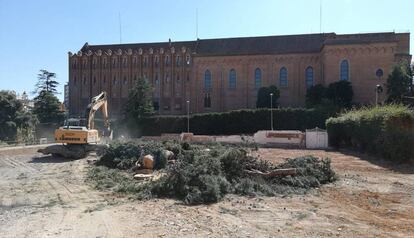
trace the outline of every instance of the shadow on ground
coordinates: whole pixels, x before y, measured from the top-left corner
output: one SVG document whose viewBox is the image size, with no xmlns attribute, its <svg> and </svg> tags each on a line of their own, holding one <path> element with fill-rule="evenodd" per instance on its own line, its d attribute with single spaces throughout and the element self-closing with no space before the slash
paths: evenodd
<svg viewBox="0 0 414 238">
<path fill-rule="evenodd" d="M 56 156 L 50 155 L 46 155 L 48 156 L 34 157 L 33 157 L 31 161 L 28 162 L 31 163 L 61 163 L 70 162 L 75 160 L 77 159 L 73 159 Z"/>
<path fill-rule="evenodd" d="M 373 164 L 381 167 L 387 169 L 400 173 L 405 174 L 414 174 L 414 159 L 410 160 L 412 161 L 404 162 L 392 161 L 386 160 L 382 158 L 367 154 L 368 153 L 363 153 L 347 149 L 339 149 L 336 151 L 338 151 L 346 155 L 358 157 L 363 160 L 367 161 Z"/>
</svg>

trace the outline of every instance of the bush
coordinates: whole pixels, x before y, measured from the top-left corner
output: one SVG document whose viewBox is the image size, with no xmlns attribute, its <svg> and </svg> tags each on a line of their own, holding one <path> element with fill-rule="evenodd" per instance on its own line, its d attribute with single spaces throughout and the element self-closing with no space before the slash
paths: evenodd
<svg viewBox="0 0 414 238">
<path fill-rule="evenodd" d="M 263 195 L 270 196 L 297 193 L 303 193 L 314 187 L 318 187 L 322 184 L 333 182 L 336 178 L 335 174 L 331 169 L 329 159 L 321 160 L 312 156 L 298 158 L 289 160 L 285 163 L 275 166 L 270 163 L 249 155 L 248 151 L 244 148 L 218 145 L 191 145 L 169 142 L 167 143 L 157 143 L 162 149 L 167 146 L 180 148 L 174 164 L 168 166 L 160 173 L 165 174 L 158 179 L 142 183 L 135 182 L 131 177 L 125 177 L 125 172 L 118 169 L 122 168 L 127 171 L 134 165 L 129 162 L 131 156 L 133 160 L 137 157 L 124 151 L 127 147 L 131 147 L 134 143 L 128 143 L 109 148 L 105 155 L 98 161 L 98 165 L 103 165 L 110 168 L 100 167 L 92 169 L 88 176 L 98 189 L 110 189 L 115 192 L 135 195 L 138 198 L 166 197 L 179 199 L 188 204 L 213 203 L 219 201 L 227 194 L 231 193 L 243 195 Z M 249 174 L 244 170 L 256 170 L 264 172 L 272 170 L 277 168 L 297 168 L 297 176 L 293 176 L 269 178 Z M 156 143 L 150 142 L 145 143 L 137 142 L 138 147 L 133 149 L 135 155 L 139 154 L 138 150 L 152 151 Z"/>
<path fill-rule="evenodd" d="M 277 107 L 277 100 L 279 99 L 280 95 L 280 90 L 274 85 L 272 85 L 268 87 L 263 87 L 259 88 L 257 95 L 256 107 L 259 108 L 270 108 L 271 106 L 270 99 L 271 99 L 270 95 L 271 93 L 273 94 L 272 99 L 272 103 L 273 107 Z"/>
<path fill-rule="evenodd" d="M 326 99 L 327 90 L 323 85 L 319 84 L 317 84 L 307 89 L 306 96 L 306 106 L 309 107 L 313 107 L 317 105 L 321 105 L 322 104 L 324 99 Z"/>
<path fill-rule="evenodd" d="M 342 80 L 343 81 L 340 81 L 329 84 L 326 94 L 328 99 L 330 100 L 336 105 L 342 108 L 349 108 L 352 104 L 353 95 L 354 95 L 352 87 L 351 82 Z"/>
<path fill-rule="evenodd" d="M 306 107 L 324 107 L 328 109 L 332 107 L 337 108 L 334 110 L 338 110 L 345 108 L 350 108 L 352 104 L 353 94 L 352 84 L 348 81 L 340 81 L 334 82 L 329 84 L 327 88 L 320 84 L 311 87 L 307 89 L 306 98 Z"/>
<path fill-rule="evenodd" d="M 97 165 L 101 165 L 105 166 L 109 168 L 115 168 L 123 170 L 131 169 L 142 156 L 149 154 L 153 156 L 155 160 L 154 169 L 160 169 L 164 168 L 167 162 L 167 158 L 164 158 L 162 151 L 166 150 L 170 150 L 176 155 L 181 154 L 181 148 L 180 144 L 173 143 L 168 141 L 162 143 L 156 142 L 149 142 L 132 141 L 124 143 L 120 142 L 115 142 L 109 145 L 109 148 L 105 149 L 103 155 L 97 163 Z"/>
<path fill-rule="evenodd" d="M 263 130 L 270 129 L 270 109 L 259 109 L 255 110 L 239 110 L 221 113 L 195 114 L 190 117 L 190 131 L 196 134 L 211 135 L 251 134 L 255 133 L 259 130 Z M 293 108 L 282 108 L 278 109 L 273 109 L 274 130 L 303 130 L 316 127 L 325 128 L 325 120 L 334 115 L 335 111 L 324 108 L 313 109 Z M 133 126 L 134 130 L 128 130 L 128 134 L 132 137 L 136 137 L 144 135 L 151 136 L 159 135 L 162 133 L 180 133 L 187 130 L 187 118 L 184 116 L 158 116 L 144 119 L 139 122 L 135 122 Z M 126 131 L 119 128 L 114 131 Z"/>
<path fill-rule="evenodd" d="M 408 160 L 414 156 L 414 150 L 412 146 L 414 142 L 414 112 L 407 107 L 400 105 L 387 105 L 380 107 L 364 108 L 357 110 L 352 110 L 336 118 L 331 118 L 327 120 L 327 127 L 330 145 L 337 147 L 350 147 L 378 155 L 390 160 L 399 161 L 404 161 Z"/>
</svg>

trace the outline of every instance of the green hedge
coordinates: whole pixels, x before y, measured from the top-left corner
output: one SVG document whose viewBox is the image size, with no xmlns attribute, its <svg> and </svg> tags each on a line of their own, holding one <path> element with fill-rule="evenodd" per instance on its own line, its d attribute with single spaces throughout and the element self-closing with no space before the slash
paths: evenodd
<svg viewBox="0 0 414 238">
<path fill-rule="evenodd" d="M 239 110 L 221 113 L 195 114 L 190 117 L 190 131 L 196 134 L 209 135 L 253 134 L 259 130 L 270 129 L 270 109 L 259 109 L 255 110 Z M 316 127 L 325 128 L 325 120 L 334 114 L 330 111 L 321 109 L 285 108 L 273 109 L 274 129 L 279 130 L 303 130 Z M 157 117 L 148 118 L 138 122 L 128 122 L 128 131 L 124 130 L 122 131 L 133 137 L 144 135 L 150 135 L 154 136 L 163 133 L 180 133 L 187 130 L 187 120 L 186 116 L 155 116 Z"/>
<path fill-rule="evenodd" d="M 408 160 L 414 157 L 414 112 L 406 106 L 400 105 L 387 105 L 382 107 L 364 108 L 347 112 L 338 117 L 327 119 L 326 126 L 328 131 L 329 141 L 330 145 L 336 147 L 350 147 L 378 155 L 390 160 L 401 161 Z"/>
</svg>

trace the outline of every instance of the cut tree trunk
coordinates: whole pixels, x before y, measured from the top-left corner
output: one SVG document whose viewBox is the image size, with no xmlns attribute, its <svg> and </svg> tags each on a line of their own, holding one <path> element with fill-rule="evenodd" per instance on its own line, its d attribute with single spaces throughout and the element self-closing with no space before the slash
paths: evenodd
<svg viewBox="0 0 414 238">
<path fill-rule="evenodd" d="M 285 169 L 278 169 L 267 172 L 263 172 L 256 170 L 245 170 L 246 173 L 253 175 L 259 175 L 265 177 L 269 177 L 288 176 L 293 176 L 297 174 L 296 168 L 287 168 Z"/>
</svg>

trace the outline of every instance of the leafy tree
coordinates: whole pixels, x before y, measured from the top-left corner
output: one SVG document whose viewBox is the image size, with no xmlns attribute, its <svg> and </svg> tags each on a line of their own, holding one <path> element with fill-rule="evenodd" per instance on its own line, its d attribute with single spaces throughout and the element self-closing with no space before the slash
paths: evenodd
<svg viewBox="0 0 414 238">
<path fill-rule="evenodd" d="M 306 96 L 306 104 L 308 107 L 312 107 L 317 105 L 321 105 L 326 98 L 327 94 L 327 88 L 325 87 L 321 84 L 317 84 L 307 89 Z"/>
<path fill-rule="evenodd" d="M 394 102 L 398 103 L 402 101 L 403 97 L 409 94 L 411 89 L 412 83 L 411 71 L 408 65 L 401 63 L 402 64 L 395 65 L 391 73 L 388 77 L 386 87 L 387 85 L 387 96 L 388 94 L 387 102 L 389 103 Z"/>
<path fill-rule="evenodd" d="M 274 85 L 272 85 L 268 87 L 261 87 L 258 91 L 256 106 L 258 108 L 270 108 L 271 106 L 270 100 L 271 98 L 270 94 L 273 93 L 272 99 L 272 103 L 273 107 L 276 107 L 277 105 L 277 101 L 280 96 L 280 92 L 278 88 Z"/>
<path fill-rule="evenodd" d="M 37 117 L 41 123 L 61 123 L 64 119 L 64 112 L 61 111 L 60 106 L 61 108 L 61 103 L 60 103 L 58 98 L 51 92 L 49 92 L 45 90 L 41 91 L 40 91 L 39 95 L 34 98 L 34 107 L 33 112 Z"/>
<path fill-rule="evenodd" d="M 56 80 L 56 74 L 52 72 L 46 71 L 48 70 L 41 69 L 39 74 L 38 75 L 38 81 L 35 86 L 35 91 L 32 93 L 36 94 L 40 94 L 40 92 L 44 91 L 49 92 L 53 94 L 57 94 L 58 93 L 56 88 L 59 84 Z"/>
<path fill-rule="evenodd" d="M 0 91 L 0 140 L 10 141 L 14 141 L 18 135 L 19 131 L 31 132 L 37 124 L 37 120 L 35 116 L 34 116 L 23 108 L 23 104 L 18 100 L 14 94 L 8 91 Z M 25 136 L 29 136 L 28 134 Z"/>
<path fill-rule="evenodd" d="M 354 95 L 351 82 L 343 80 L 329 84 L 326 95 L 328 99 L 332 101 L 333 104 L 342 108 L 346 108 L 351 107 L 352 103 L 353 95 Z"/>
<path fill-rule="evenodd" d="M 152 99 L 152 88 L 146 79 L 140 78 L 135 81 L 134 85 L 129 93 L 128 102 L 127 100 L 125 111 L 126 119 L 136 121 L 150 116 L 154 113 L 154 109 Z"/>
<path fill-rule="evenodd" d="M 56 80 L 56 74 L 43 69 L 42 69 L 38 75 L 38 82 L 36 83 L 34 93 L 38 95 L 34 99 L 34 108 L 33 112 L 37 117 L 41 123 L 61 123 L 64 118 L 64 112 L 60 110 L 61 105 L 58 98 L 54 95 L 58 93 L 56 88 L 59 84 Z"/>
</svg>

